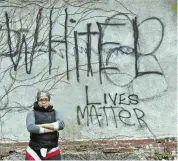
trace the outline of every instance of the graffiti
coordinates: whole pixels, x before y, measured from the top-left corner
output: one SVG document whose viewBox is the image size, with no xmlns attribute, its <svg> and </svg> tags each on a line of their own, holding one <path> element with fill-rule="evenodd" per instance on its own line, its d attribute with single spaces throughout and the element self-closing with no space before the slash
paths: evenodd
<svg viewBox="0 0 178 161">
<path fill-rule="evenodd" d="M 56 79 L 55 86 L 60 80 L 65 78 L 70 83 L 71 80 L 76 79 L 78 83 L 82 81 L 85 76 L 90 77 L 95 77 L 95 80 L 99 79 L 100 84 L 103 84 L 103 78 L 107 80 L 107 82 L 119 87 L 125 87 L 132 91 L 131 93 L 135 93 L 139 89 L 135 89 L 137 82 L 142 78 L 153 76 L 157 81 L 157 77 L 161 78 L 160 82 L 166 82 L 165 76 L 158 59 L 156 56 L 156 52 L 161 45 L 164 35 L 164 24 L 159 18 L 155 17 L 147 18 L 141 22 L 137 22 L 139 17 L 131 12 L 127 13 L 117 12 L 109 14 L 101 9 L 100 12 L 103 12 L 105 15 L 96 16 L 90 12 L 95 12 L 95 8 L 91 9 L 84 8 L 82 12 L 71 13 L 70 6 L 63 8 L 62 12 L 54 4 L 47 9 L 43 6 L 39 7 L 33 15 L 33 21 L 26 22 L 30 15 L 20 16 L 18 13 L 15 17 L 10 11 L 5 10 L 1 12 L 5 15 L 1 17 L 2 21 L 0 23 L 0 34 L 2 38 L 0 52 L 1 62 L 3 62 L 5 58 L 9 58 L 13 65 L 8 68 L 9 69 L 13 68 L 15 72 L 16 72 L 25 66 L 25 72 L 29 75 L 35 72 L 36 66 L 33 64 L 38 62 L 41 57 L 45 56 L 48 60 L 48 71 L 49 75 L 46 74 L 46 67 L 42 68 L 40 64 L 41 69 L 40 73 L 45 70 L 45 77 L 50 81 L 45 84 L 49 84 L 55 77 Z M 148 23 L 152 23 L 156 22 L 160 30 L 159 38 L 157 44 L 147 52 L 145 53 L 141 51 L 139 46 L 140 40 L 140 35 L 145 35 L 141 31 L 142 26 Z M 147 61 L 148 57 L 150 60 L 149 64 L 154 64 L 157 68 L 151 68 L 142 70 L 140 62 L 144 60 Z M 147 92 L 153 94 L 144 98 L 140 97 L 142 100 L 160 95 L 160 93 Z M 57 62 L 53 63 L 55 60 L 54 55 L 58 55 L 59 65 Z M 71 72 L 75 72 L 75 77 L 70 77 Z M 166 84 L 160 92 L 167 90 Z M 117 95 L 113 98 L 109 95 L 110 98 L 115 102 Z M 79 19 L 74 16 L 78 14 L 82 16 Z M 87 22 L 91 19 L 95 19 L 91 22 Z M 16 12 L 15 7 L 11 8 Z M 18 78 L 11 77 L 16 80 L 18 80 Z M 59 73 L 56 76 L 55 72 Z M 86 4 L 81 4 L 85 6 Z"/>
<path fill-rule="evenodd" d="M 36 22 L 36 27 L 34 35 L 34 40 L 31 52 L 28 52 L 27 49 L 27 45 L 25 36 L 23 33 L 21 44 L 20 43 L 21 33 L 17 31 L 13 31 L 18 35 L 17 38 L 18 36 L 18 41 L 16 47 L 16 51 L 14 52 L 13 53 L 12 48 L 11 33 L 10 35 L 11 30 L 9 26 L 9 17 L 7 12 L 5 13 L 6 21 L 7 31 L 8 39 L 7 37 L 8 42 L 10 57 L 14 67 L 14 70 L 17 71 L 17 69 L 22 51 L 23 43 L 25 46 L 25 51 L 24 49 L 25 57 L 26 73 L 30 74 L 31 72 L 32 67 L 33 59 L 35 52 L 35 48 L 37 47 L 38 41 L 37 43 L 38 39 L 39 31 L 39 26 L 41 19 L 41 15 L 42 9 L 40 9 L 37 15 L 36 21 L 37 23 Z M 29 65 L 30 63 L 29 71 L 28 68 L 27 58 L 28 54 L 30 54 L 30 60 Z M 14 58 L 16 56 L 18 57 L 15 63 Z"/>
<path fill-rule="evenodd" d="M 100 107 L 96 107 L 96 105 L 91 105 L 89 106 L 84 106 L 86 107 L 82 110 L 83 109 L 79 106 L 77 106 L 77 122 L 80 126 L 81 124 L 81 120 L 86 119 L 87 121 L 87 126 L 88 126 L 91 124 L 89 123 L 94 124 L 94 121 L 96 118 L 97 122 L 97 126 L 98 124 L 101 128 L 101 122 L 99 117 L 106 120 L 106 125 L 109 126 L 109 122 L 108 117 L 107 115 L 108 111 L 112 111 L 112 116 L 114 120 L 115 127 L 117 128 L 119 122 L 125 124 L 123 125 L 132 126 L 137 126 L 144 127 L 147 125 L 144 119 L 143 119 L 145 115 L 143 111 L 137 108 L 133 108 L 134 114 L 134 116 L 127 110 L 120 106 L 121 107 L 113 106 L 108 107 L 106 106 Z M 137 121 L 136 123 L 133 123 L 134 122 L 130 120 L 134 117 L 136 117 Z M 119 118 L 119 121 L 118 120 L 117 122 L 117 118 Z M 127 123 L 128 121 L 132 123 Z M 104 114 L 101 114 L 102 113 Z M 125 116 L 126 115 L 128 116 Z"/>
<path fill-rule="evenodd" d="M 114 97 L 113 96 L 112 97 L 110 93 L 106 94 L 105 92 L 103 95 L 103 102 L 90 102 L 89 99 L 88 90 L 88 86 L 85 87 L 86 99 L 86 105 L 99 105 L 105 103 L 103 104 L 107 104 L 109 99 L 111 103 L 112 102 L 113 105 L 137 105 L 139 102 L 138 96 L 133 94 L 131 95 L 126 96 L 126 94 L 124 93 L 120 94 L 116 93 L 114 95 L 113 93 Z"/>
<path fill-rule="evenodd" d="M 98 31 L 91 31 L 91 23 L 86 23 L 86 32 L 73 31 L 74 35 L 74 47 L 75 64 L 76 76 L 78 83 L 80 76 L 80 68 L 79 64 L 81 61 L 79 52 L 86 52 L 87 62 L 87 77 L 94 76 L 92 66 L 91 60 L 93 56 L 92 47 L 92 37 L 98 37 L 98 51 L 95 52 L 98 54 L 98 65 L 100 82 L 102 85 L 102 75 L 105 75 L 109 81 L 115 85 L 123 86 L 127 85 L 132 82 L 135 78 L 145 75 L 152 74 L 163 75 L 163 72 L 154 70 L 146 71 L 140 71 L 138 67 L 138 61 L 143 54 L 138 52 L 139 31 L 139 27 L 144 23 L 148 21 L 156 20 L 161 26 L 161 30 L 162 32 L 160 40 L 157 46 L 153 50 L 152 52 L 144 54 L 144 58 L 152 55 L 154 63 L 159 63 L 155 55 L 153 55 L 158 49 L 163 39 L 164 33 L 164 28 L 163 24 L 159 18 L 153 17 L 147 19 L 138 24 L 137 17 L 130 19 L 129 16 L 123 13 L 119 13 L 106 19 L 104 23 L 98 22 L 97 21 L 95 25 L 98 27 Z M 6 54 L 2 54 L 1 56 L 11 57 L 10 58 L 14 66 L 14 70 L 17 71 L 19 61 L 23 54 L 25 55 L 25 59 L 26 73 L 29 74 L 31 73 L 34 57 L 36 52 L 36 48 L 41 46 L 45 46 L 45 42 L 38 42 L 40 32 L 40 27 L 42 19 L 43 13 L 42 7 L 38 12 L 36 18 L 36 27 L 33 36 L 34 38 L 32 47 L 27 46 L 27 38 L 23 32 L 29 30 L 24 28 L 21 30 L 12 30 L 10 27 L 10 23 L 9 16 L 7 12 L 5 13 L 6 23 L 6 28 L 0 30 L 5 32 L 7 32 L 7 39 L 9 50 Z M 53 48 L 54 44 L 59 43 L 58 45 L 64 42 L 65 46 L 65 52 L 66 68 L 67 80 L 69 80 L 70 71 L 69 66 L 71 63 L 69 60 L 69 54 L 68 27 L 68 21 L 69 17 L 68 12 L 66 7 L 65 11 L 64 32 L 64 40 L 60 40 L 56 39 L 53 33 L 53 28 L 58 24 L 54 24 L 53 19 L 53 14 L 54 6 L 50 11 L 49 19 L 48 38 L 43 41 L 48 41 L 48 50 L 49 64 L 49 74 L 51 74 L 52 60 L 52 53 L 56 50 Z M 130 24 L 129 32 L 133 34 L 133 42 L 131 42 L 132 46 L 122 45 L 122 42 L 107 41 L 103 39 L 107 33 L 107 28 L 114 29 L 121 29 L 121 31 L 118 30 L 116 37 L 123 35 L 122 30 L 125 30 Z M 129 57 L 131 56 L 133 60 L 131 68 L 123 69 L 122 64 L 119 63 L 119 55 L 125 55 Z M 78 42 L 81 37 L 86 37 L 86 47 L 79 47 L 78 43 Z M 16 46 L 13 52 L 12 45 L 12 40 L 11 32 L 13 32 L 15 37 L 17 37 L 17 41 Z M 125 18 L 124 22 L 112 23 L 115 19 L 120 17 L 121 15 Z M 121 83 L 114 77 L 122 77 L 124 74 L 125 78 L 121 78 L 121 81 L 126 83 Z M 113 62 L 113 53 L 117 56 Z M 71 24 L 76 22 L 74 20 L 70 19 Z M 109 45 L 110 46 L 107 50 L 103 49 Z M 28 55 L 30 55 L 29 61 L 28 63 Z M 31 48 L 31 51 L 28 50 Z"/>
<path fill-rule="evenodd" d="M 29 16 L 25 15 L 26 19 L 23 17 L 19 17 L 19 21 L 15 21 L 14 15 L 10 12 L 5 10 L 1 19 L 5 19 L 0 24 L 0 33 L 3 37 L 1 42 L 0 55 L 1 58 L 10 58 L 15 72 L 16 72 L 25 65 L 25 72 L 30 75 L 33 71 L 32 69 L 36 61 L 37 57 L 41 57 L 45 54 L 48 59 L 48 69 L 49 77 L 45 72 L 45 75 L 49 81 L 45 84 L 48 84 L 55 78 L 59 77 L 54 84 L 47 90 L 52 90 L 62 77 L 68 80 L 75 79 L 70 77 L 70 73 L 74 71 L 77 73 L 75 74 L 77 82 L 81 82 L 85 71 L 87 77 L 96 77 L 98 74 L 100 84 L 103 84 L 103 76 L 110 83 L 116 86 L 125 87 L 131 87 L 134 91 L 134 82 L 140 77 L 150 75 L 160 75 L 164 80 L 164 74 L 157 58 L 154 54 L 158 49 L 163 41 L 164 33 L 164 26 L 161 20 L 156 17 L 151 17 L 146 19 L 139 23 L 136 15 L 131 12 L 129 13 L 124 13 L 120 12 L 104 16 L 91 22 L 87 21 L 91 19 L 92 15 L 90 10 L 83 11 L 75 14 L 82 14 L 81 19 L 76 19 L 68 8 L 64 8 L 63 12 L 59 12 L 59 8 L 54 5 L 49 8 L 40 7 L 33 15 L 34 21 L 26 25 L 27 20 Z M 161 31 L 160 39 L 153 49 L 147 53 L 143 53 L 138 49 L 139 42 L 140 29 L 146 22 L 157 21 Z M 114 106 L 118 104 L 131 104 L 135 101 L 132 95 L 128 95 L 128 102 L 124 103 L 125 99 L 125 94 L 114 93 L 114 97 L 109 94 L 104 93 L 104 102 L 111 100 Z M 141 71 L 139 62 L 141 58 L 145 60 L 148 56 L 152 57 L 152 61 L 160 67 L 158 70 L 151 70 Z M 62 63 L 66 68 L 53 68 L 54 54 L 56 54 L 66 61 Z M 125 36 L 128 36 L 129 43 L 125 42 Z M 51 72 L 57 70 L 58 74 L 56 75 Z M 83 32 L 80 28 L 76 28 L 82 24 Z M 22 25 L 19 27 L 14 27 L 18 24 Z M 111 32 L 111 31 L 116 34 L 114 36 Z M 13 79 L 18 80 L 17 78 L 12 77 Z M 92 18 L 96 18 L 94 14 Z M 84 71 L 82 66 L 85 66 Z M 15 7 L 13 7 L 14 11 L 15 13 Z M 60 32 L 58 28 L 62 29 Z M 43 70 L 41 68 L 40 74 Z M 63 16 L 62 20 L 59 19 Z M 55 65 L 59 65 L 56 62 Z M 112 37 L 109 36 L 111 33 Z M 26 26 L 31 26 L 31 28 Z"/>
<path fill-rule="evenodd" d="M 4 0 L 0 5 L 0 76 L 0 100 L 1 104 L 0 109 L 1 113 L 0 118 L 2 119 L 14 110 L 20 112 L 24 110 L 29 110 L 33 105 L 33 97 L 37 90 L 45 90 L 52 93 L 54 100 L 54 107 L 58 107 L 59 96 L 63 107 L 63 112 L 72 111 L 69 115 L 73 122 L 77 120 L 76 126 L 81 125 L 80 127 L 95 125 L 99 127 L 118 128 L 124 126 L 133 128 L 142 127 L 148 128 L 148 122 L 151 117 L 149 109 L 158 109 L 165 103 L 162 100 L 168 90 L 171 81 L 168 69 L 169 65 L 165 66 L 163 58 L 167 58 L 169 48 L 174 48 L 173 44 L 168 45 L 168 29 L 173 32 L 164 16 L 149 11 L 142 14 L 135 8 L 126 7 L 127 2 L 120 3 L 118 0 L 113 0 L 113 4 L 101 1 L 60 1 L 41 2 L 35 1 L 31 2 L 23 1 L 11 2 Z M 158 101 L 155 99 L 159 99 L 161 105 L 153 105 L 151 101 Z"/>
<path fill-rule="evenodd" d="M 118 123 L 117 118 L 119 118 L 120 122 L 126 125 L 131 126 L 136 126 L 136 123 L 127 123 L 128 119 L 129 121 L 130 122 L 135 115 L 138 125 L 142 127 L 143 126 L 147 125 L 145 121 L 143 119 L 145 115 L 143 111 L 137 108 L 133 108 L 133 109 L 132 113 L 135 112 L 132 115 L 130 111 L 123 107 L 123 105 L 128 105 L 126 106 L 132 105 L 136 105 L 140 102 L 137 101 L 139 100 L 137 95 L 128 95 L 127 97 L 125 93 L 123 93 L 118 95 L 118 93 L 115 94 L 113 99 L 110 93 L 106 94 L 105 92 L 103 102 L 90 102 L 89 99 L 88 90 L 88 86 L 85 87 L 86 99 L 86 105 L 83 109 L 79 106 L 77 106 L 77 121 L 79 125 L 81 124 L 81 120 L 86 119 L 87 123 L 86 122 L 87 126 L 89 126 L 91 122 L 92 125 L 94 121 L 96 118 L 98 126 L 101 126 L 101 123 L 100 118 L 104 119 L 106 123 L 107 126 L 109 126 L 108 115 L 107 117 L 108 111 L 112 111 L 112 118 L 114 119 L 114 123 L 116 128 L 118 127 Z M 109 104 L 107 100 L 109 100 L 112 102 L 112 106 L 110 103 Z M 126 101 L 126 97 L 128 98 L 127 103 Z M 119 97 L 117 102 L 117 96 Z M 104 104 L 104 106 L 101 105 Z M 127 118 L 127 122 L 126 120 Z"/>
</svg>

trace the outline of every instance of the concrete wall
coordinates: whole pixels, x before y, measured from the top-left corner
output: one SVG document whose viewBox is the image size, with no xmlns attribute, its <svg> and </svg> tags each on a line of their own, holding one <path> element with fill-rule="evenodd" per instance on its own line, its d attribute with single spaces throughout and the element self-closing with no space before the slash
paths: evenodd
<svg viewBox="0 0 178 161">
<path fill-rule="evenodd" d="M 12 2 L 4 0 L 0 2 L 0 90 L 0 116 L 1 130 L 0 137 L 1 141 L 9 140 L 28 141 L 29 135 L 25 126 L 25 120 L 27 112 L 32 109 L 33 102 L 35 101 L 36 92 L 43 89 L 49 91 L 52 95 L 51 103 L 63 116 L 67 127 L 60 134 L 61 139 L 74 140 L 110 138 L 117 139 L 126 139 L 155 138 L 169 136 L 176 136 L 176 87 L 176 45 L 177 41 L 176 34 L 176 12 L 172 7 L 175 1 L 159 0 L 150 0 L 146 1 L 140 0 L 109 0 L 71 1 L 73 0 L 59 1 L 16 1 Z"/>
</svg>

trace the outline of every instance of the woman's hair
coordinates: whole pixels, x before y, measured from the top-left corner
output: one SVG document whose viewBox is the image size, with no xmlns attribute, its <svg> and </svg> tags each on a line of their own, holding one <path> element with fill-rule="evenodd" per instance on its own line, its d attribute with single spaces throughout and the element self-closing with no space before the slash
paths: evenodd
<svg viewBox="0 0 178 161">
<path fill-rule="evenodd" d="M 37 94 L 36 98 L 38 101 L 40 97 L 48 97 L 49 100 L 49 102 L 51 97 L 49 92 L 45 91 L 38 91 Z"/>
</svg>

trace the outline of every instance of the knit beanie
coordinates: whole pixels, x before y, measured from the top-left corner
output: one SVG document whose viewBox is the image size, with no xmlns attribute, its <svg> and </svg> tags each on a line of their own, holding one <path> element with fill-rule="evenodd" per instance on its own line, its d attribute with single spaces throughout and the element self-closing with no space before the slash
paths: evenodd
<svg viewBox="0 0 178 161">
<path fill-rule="evenodd" d="M 49 102 L 51 97 L 49 92 L 45 91 L 38 91 L 37 94 L 36 98 L 38 101 L 40 97 L 48 97 L 49 100 Z"/>
</svg>

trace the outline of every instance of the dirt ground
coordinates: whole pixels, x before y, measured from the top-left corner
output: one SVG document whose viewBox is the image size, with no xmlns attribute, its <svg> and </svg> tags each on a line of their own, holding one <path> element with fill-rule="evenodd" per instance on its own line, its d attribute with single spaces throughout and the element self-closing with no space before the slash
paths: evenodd
<svg viewBox="0 0 178 161">
<path fill-rule="evenodd" d="M 61 150 L 63 160 L 149 160 L 166 158 L 168 159 L 170 153 L 173 151 L 177 150 L 177 142 L 174 140 L 170 142 L 164 142 L 166 141 L 162 139 L 160 140 L 153 140 L 149 139 L 151 140 L 140 140 L 134 141 L 130 140 L 130 141 L 126 140 L 124 141 L 114 140 L 92 141 L 87 141 L 63 142 L 59 142 L 59 146 Z M 4 144 L 0 143 L 0 159 L 3 160 L 24 160 L 25 156 L 26 148 L 28 144 L 29 143 L 24 143 Z"/>
</svg>

